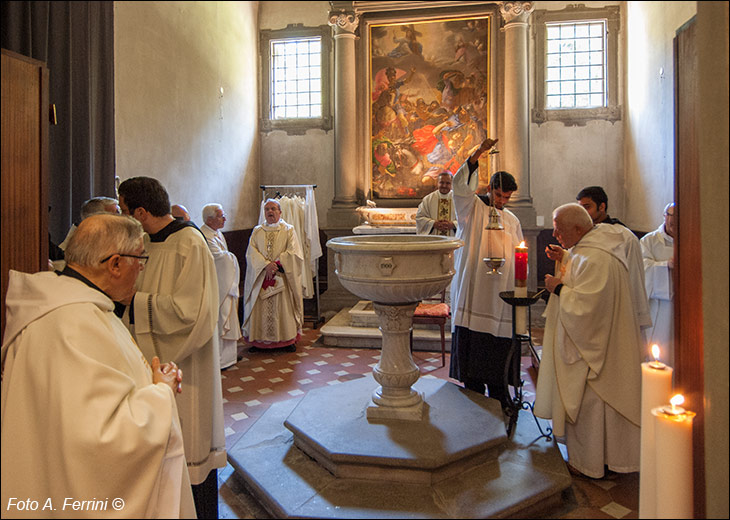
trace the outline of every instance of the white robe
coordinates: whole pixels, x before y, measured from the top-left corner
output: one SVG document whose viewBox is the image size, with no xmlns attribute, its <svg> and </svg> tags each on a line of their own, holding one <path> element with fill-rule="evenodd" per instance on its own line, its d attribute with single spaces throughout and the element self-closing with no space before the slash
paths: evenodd
<svg viewBox="0 0 730 520">
<path fill-rule="evenodd" d="M 315 287 L 313 280 L 317 274 L 319 266 L 318 259 L 323 255 L 319 235 L 319 231 L 314 190 L 314 186 L 307 186 L 305 198 L 295 195 L 284 195 L 278 199 L 281 210 L 281 219 L 294 227 L 301 248 L 304 261 L 302 268 L 302 274 L 301 278 L 303 297 L 308 299 L 315 297 Z M 261 202 L 258 224 L 261 225 L 266 223 L 264 211 L 265 200 Z"/>
<path fill-rule="evenodd" d="M 481 201 L 475 193 L 478 185 L 478 171 L 473 172 L 469 181 L 469 169 L 467 160 L 457 172 L 453 180 L 453 196 L 458 224 L 456 237 L 464 241 L 464 247 L 455 250 L 455 274 L 451 282 L 452 334 L 458 325 L 474 331 L 489 333 L 499 337 L 512 337 L 512 322 L 511 307 L 500 298 L 499 292 L 513 290 L 514 286 L 514 249 L 523 239 L 521 226 L 518 218 L 506 208 L 498 211 L 504 230 L 503 236 L 504 244 L 505 263 L 500 269 L 502 275 L 493 275 L 487 274 L 489 270 L 482 260 L 487 256 L 486 232 L 485 228 L 489 220 L 489 207 Z"/>
<path fill-rule="evenodd" d="M 586 234 L 570 251 L 562 279 L 564 284 L 559 296 L 551 295 L 546 312 L 546 324 L 535 406 L 535 415 L 552 420 L 555 436 L 566 436 L 570 464 L 585 474 L 597 478 L 603 477 L 604 464 L 614 471 L 639 471 L 641 373 L 641 335 L 633 305 L 624 239 L 608 227 L 599 225 Z"/>
<path fill-rule="evenodd" d="M 236 256 L 228 250 L 227 243 L 222 233 L 204 224 L 200 229 L 205 237 L 215 262 L 218 283 L 219 305 L 218 327 L 220 336 L 220 365 L 222 369 L 232 366 L 237 360 L 237 347 L 238 341 L 241 337 L 241 332 L 238 315 L 238 309 L 240 274 L 240 268 Z"/>
<path fill-rule="evenodd" d="M 447 198 L 451 201 L 451 208 L 449 218 L 454 224 L 454 229 L 448 231 L 445 236 L 454 236 L 456 228 L 458 224 L 456 217 L 452 191 L 445 195 L 437 190 L 425 196 L 419 205 L 416 214 L 416 222 L 417 234 L 427 235 L 430 234 L 440 234 L 439 230 L 434 230 L 434 224 L 438 219 L 438 209 L 440 199 Z"/>
<path fill-rule="evenodd" d="M 149 360 L 156 355 L 165 360 L 175 362 L 183 372 L 184 388 L 177 401 L 191 483 L 201 484 L 213 469 L 226 466 L 226 458 L 220 368 L 219 338 L 217 328 L 219 302 L 217 277 L 213 257 L 202 234 L 193 227 L 184 227 L 160 242 L 151 242 L 149 236 L 145 234 L 145 246 L 150 258 L 137 281 L 138 290 L 134 299 L 134 320 L 133 333 L 142 351 Z"/>
<path fill-rule="evenodd" d="M 673 238 L 666 234 L 663 223 L 659 228 L 643 237 L 640 242 L 642 248 L 645 273 L 645 283 L 646 293 L 649 300 L 651 317 L 653 325 L 647 332 L 647 343 L 650 347 L 654 342 L 660 346 L 662 361 L 674 367 L 674 333 L 673 320 L 674 316 L 673 303 L 674 294 L 671 270 L 668 265 L 668 261 L 674 256 L 674 249 Z"/>
<path fill-rule="evenodd" d="M 195 513 L 174 394 L 166 383 L 153 384 L 152 372 L 129 332 L 113 312 L 114 304 L 106 295 L 77 279 L 48 272 L 31 275 L 11 270 L 7 298 L 7 324 L 2 352 L 3 377 L 2 381 L 1 478 L 3 517 L 100 517 L 151 518 L 194 517 Z M 75 511 L 63 505 L 67 497 L 76 500 L 106 501 L 94 511 Z M 7 507 L 10 497 L 35 500 L 40 504 L 35 511 L 20 511 Z M 114 498 L 123 499 L 124 507 L 116 512 L 111 504 Z"/>
<path fill-rule="evenodd" d="M 645 273 L 642 255 L 642 249 L 639 240 L 631 230 L 620 224 L 597 224 L 604 232 L 612 234 L 620 234 L 624 240 L 622 245 L 623 249 L 623 253 L 627 260 L 628 265 L 631 294 L 633 304 L 639 325 L 642 330 L 651 327 L 652 323 L 648 300 L 645 289 Z"/>
<path fill-rule="evenodd" d="M 302 274 L 303 256 L 296 232 L 292 226 L 281 219 L 274 225 L 263 224 L 255 227 L 251 235 L 246 255 L 247 264 L 244 291 L 244 313 L 243 334 L 247 341 L 262 347 L 276 347 L 294 343 L 301 332 L 303 320 L 303 303 L 301 278 Z M 265 299 L 259 297 L 265 277 L 265 268 L 271 261 L 280 261 L 285 273 L 277 277 L 277 284 L 284 283 L 284 290 Z"/>
</svg>

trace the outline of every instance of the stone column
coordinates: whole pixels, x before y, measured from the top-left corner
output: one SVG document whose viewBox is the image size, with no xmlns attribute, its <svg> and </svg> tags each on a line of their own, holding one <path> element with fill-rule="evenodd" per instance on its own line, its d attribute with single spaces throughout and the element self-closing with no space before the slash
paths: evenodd
<svg viewBox="0 0 730 520">
<path fill-rule="evenodd" d="M 530 192 L 529 136 L 530 114 L 529 110 L 528 35 L 529 28 L 528 19 L 534 8 L 533 2 L 525 1 L 500 1 L 500 10 L 504 23 L 502 29 L 505 43 L 504 58 L 504 133 L 498 144 L 500 151 L 500 168 L 514 175 L 519 188 L 513 195 L 508 207 L 519 218 L 527 245 L 530 252 L 529 257 L 528 287 L 533 290 L 538 283 L 543 283 L 537 280 L 537 254 L 543 254 L 537 250 L 537 235 L 539 231 L 536 225 L 536 213 Z"/>
<path fill-rule="evenodd" d="M 328 214 L 328 227 L 352 227 L 358 224 L 358 217 L 354 210 L 357 205 L 356 191 L 357 187 L 356 98 L 356 85 L 355 32 L 359 23 L 359 17 L 356 13 L 341 11 L 331 11 L 329 15 L 329 25 L 334 28 L 334 84 L 335 176 L 335 196 Z"/>
<path fill-rule="evenodd" d="M 528 28 L 528 19 L 534 8 L 533 2 L 519 1 L 500 2 L 500 10 L 505 23 L 501 30 L 505 34 L 504 71 L 504 133 L 498 145 L 501 152 L 501 168 L 512 174 L 517 181 L 518 189 L 513 195 L 511 207 L 517 208 L 523 227 L 534 227 L 536 213 L 533 207 L 530 192 L 529 141 Z"/>
</svg>

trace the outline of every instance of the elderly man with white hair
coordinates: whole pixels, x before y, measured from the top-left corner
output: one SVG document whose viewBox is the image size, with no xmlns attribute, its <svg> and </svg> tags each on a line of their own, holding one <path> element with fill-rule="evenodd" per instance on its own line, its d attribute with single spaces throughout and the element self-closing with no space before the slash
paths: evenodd
<svg viewBox="0 0 730 520">
<path fill-rule="evenodd" d="M 255 227 L 251 235 L 246 255 L 247 263 L 244 292 L 244 322 L 242 328 L 245 341 L 251 345 L 250 351 L 255 352 L 262 349 L 285 348 L 290 351 L 296 351 L 295 345 L 301 335 L 303 319 L 303 301 L 301 277 L 304 259 L 300 244 L 293 226 L 281 219 L 281 207 L 277 199 L 268 199 L 264 205 L 265 222 Z"/>
<path fill-rule="evenodd" d="M 238 260 L 234 254 L 229 251 L 225 237 L 220 230 L 224 227 L 226 220 L 226 215 L 221 204 L 211 203 L 204 206 L 202 213 L 204 224 L 200 228 L 206 240 L 215 262 L 218 281 L 220 307 L 218 323 L 220 338 L 220 351 L 221 369 L 229 368 L 237 362 L 237 347 L 241 334 L 238 313 L 240 270 Z"/>
<path fill-rule="evenodd" d="M 135 283 L 147 260 L 142 226 L 131 217 L 102 214 L 83 219 L 66 250 L 67 265 L 62 272 L 28 274 L 11 270 L 6 302 L 8 319 L 2 348 L 1 451 L 3 517 L 24 517 L 119 516 L 131 518 L 191 518 L 195 513 L 175 395 L 196 393 L 195 386 L 181 387 L 183 375 L 174 362 L 162 363 L 156 355 L 147 361 L 132 336 L 115 312 L 115 302 L 129 303 L 135 293 Z M 71 500 L 90 500 L 104 506 L 92 513 L 71 511 Z M 11 504 L 28 499 L 37 500 L 45 506 L 39 511 L 22 511 Z M 123 505 L 120 511 L 105 510 L 110 496 Z"/>
<path fill-rule="evenodd" d="M 605 467 L 614 472 L 634 472 L 639 470 L 641 378 L 640 370 L 642 343 L 639 325 L 631 297 L 629 267 L 623 235 L 615 230 L 616 226 L 594 225 L 589 213 L 580 204 L 572 203 L 558 207 L 553 213 L 553 235 L 568 252 L 559 274 L 545 276 L 545 286 L 551 294 L 546 311 L 546 323 L 535 407 L 536 415 L 553 421 L 553 430 L 557 437 L 565 436 L 569 467 L 592 478 L 603 478 Z M 562 251 L 558 246 L 548 246 L 546 252 L 551 259 L 557 259 L 554 252 Z"/>
</svg>

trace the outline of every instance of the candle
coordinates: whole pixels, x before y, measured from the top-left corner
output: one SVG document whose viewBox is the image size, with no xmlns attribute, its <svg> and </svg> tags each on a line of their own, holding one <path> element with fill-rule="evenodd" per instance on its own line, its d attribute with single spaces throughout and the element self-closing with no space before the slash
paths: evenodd
<svg viewBox="0 0 730 520">
<path fill-rule="evenodd" d="M 652 355 L 655 360 L 649 363 L 650 367 L 655 369 L 662 370 L 666 368 L 666 364 L 659 362 L 660 349 L 657 344 L 653 344 L 651 349 L 652 351 Z"/>
<path fill-rule="evenodd" d="M 655 429 L 655 443 L 656 453 L 661 455 L 656 458 L 656 518 L 690 518 L 694 517 L 693 498 L 693 486 L 692 433 L 693 421 L 696 414 L 676 405 L 682 402 L 672 402 L 671 406 L 656 407 L 652 411 Z"/>
<path fill-rule="evenodd" d="M 515 249 L 515 289 L 514 294 L 516 298 L 527 298 L 527 281 L 528 259 L 528 250 L 523 240 Z M 527 332 L 527 306 L 517 306 L 515 309 L 515 330 L 517 334 L 525 335 Z"/>
<path fill-rule="evenodd" d="M 522 285 L 526 287 L 528 264 L 528 249 L 523 240 L 515 249 L 515 287 L 520 286 L 519 282 L 523 282 Z"/>
<path fill-rule="evenodd" d="M 652 350 L 654 361 L 641 363 L 642 379 L 641 402 L 641 436 L 639 518 L 656 518 L 656 498 L 657 494 L 656 485 L 656 456 L 654 418 L 651 411 L 666 402 L 667 396 L 671 395 L 672 383 L 672 368 L 659 361 L 660 351 L 658 345 L 653 345 Z"/>
</svg>

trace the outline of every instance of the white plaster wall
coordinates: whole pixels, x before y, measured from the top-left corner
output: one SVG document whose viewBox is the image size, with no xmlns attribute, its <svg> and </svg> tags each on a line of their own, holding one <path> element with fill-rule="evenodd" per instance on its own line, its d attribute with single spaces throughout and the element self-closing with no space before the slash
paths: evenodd
<svg viewBox="0 0 730 520">
<path fill-rule="evenodd" d="M 566 126 L 560 122 L 552 121 L 540 124 L 530 123 L 530 192 L 539 222 L 542 216 L 545 228 L 552 229 L 552 211 L 561 204 L 575 201 L 575 197 L 582 188 L 594 185 L 603 186 L 608 196 L 608 213 L 613 217 L 618 218 L 631 227 L 633 223 L 627 221 L 625 189 L 624 150 L 624 119 L 613 123 L 599 120 L 587 122 L 585 126 Z M 535 93 L 534 86 L 535 43 L 531 26 L 530 33 L 530 109 L 534 108 Z M 552 1 L 536 1 L 535 10 L 561 10 L 575 2 Z M 619 104 L 623 104 L 623 92 L 621 86 L 622 64 L 621 51 L 625 30 L 623 18 L 619 36 Z M 588 7 L 595 8 L 622 4 L 616 1 L 596 2 L 583 2 Z"/>
<path fill-rule="evenodd" d="M 327 227 L 327 211 L 334 197 L 334 129 L 327 132 L 320 129 L 310 129 L 303 135 L 288 135 L 283 131 L 274 131 L 261 134 L 260 142 L 261 164 L 261 184 L 317 184 L 316 195 L 318 219 L 320 227 Z M 299 23 L 306 27 L 315 27 L 328 24 L 329 1 L 262 1 L 259 5 L 259 28 L 273 30 L 286 28 L 290 24 Z M 333 79 L 331 85 L 331 100 L 334 100 Z M 331 72 L 333 64 L 330 56 Z"/>
<path fill-rule="evenodd" d="M 229 217 L 225 230 L 249 228 L 255 225 L 258 217 L 259 183 L 258 91 L 257 80 L 258 2 L 134 2 L 115 2 L 115 118 L 117 175 L 122 179 L 143 175 L 157 178 L 167 188 L 172 204 L 181 203 L 187 207 L 196 223 L 202 224 L 201 211 L 206 202 L 222 203 Z"/>
<path fill-rule="evenodd" d="M 531 194 L 537 215 L 544 217 L 544 227 L 552 229 L 552 211 L 560 205 L 576 201 L 575 197 L 582 188 L 593 185 L 602 186 L 608 195 L 608 214 L 630 225 L 625 219 L 623 152 L 623 122 L 590 121 L 584 126 L 567 127 L 558 122 L 547 122 L 540 125 L 530 124 L 530 152 Z"/>
<path fill-rule="evenodd" d="M 665 205 L 674 199 L 674 91 L 673 40 L 677 30 L 695 15 L 697 2 L 691 1 L 661 1 L 657 2 L 629 1 L 626 6 L 626 22 L 625 129 L 626 223 L 645 231 L 655 230 L 663 221 L 662 212 Z"/>
</svg>

